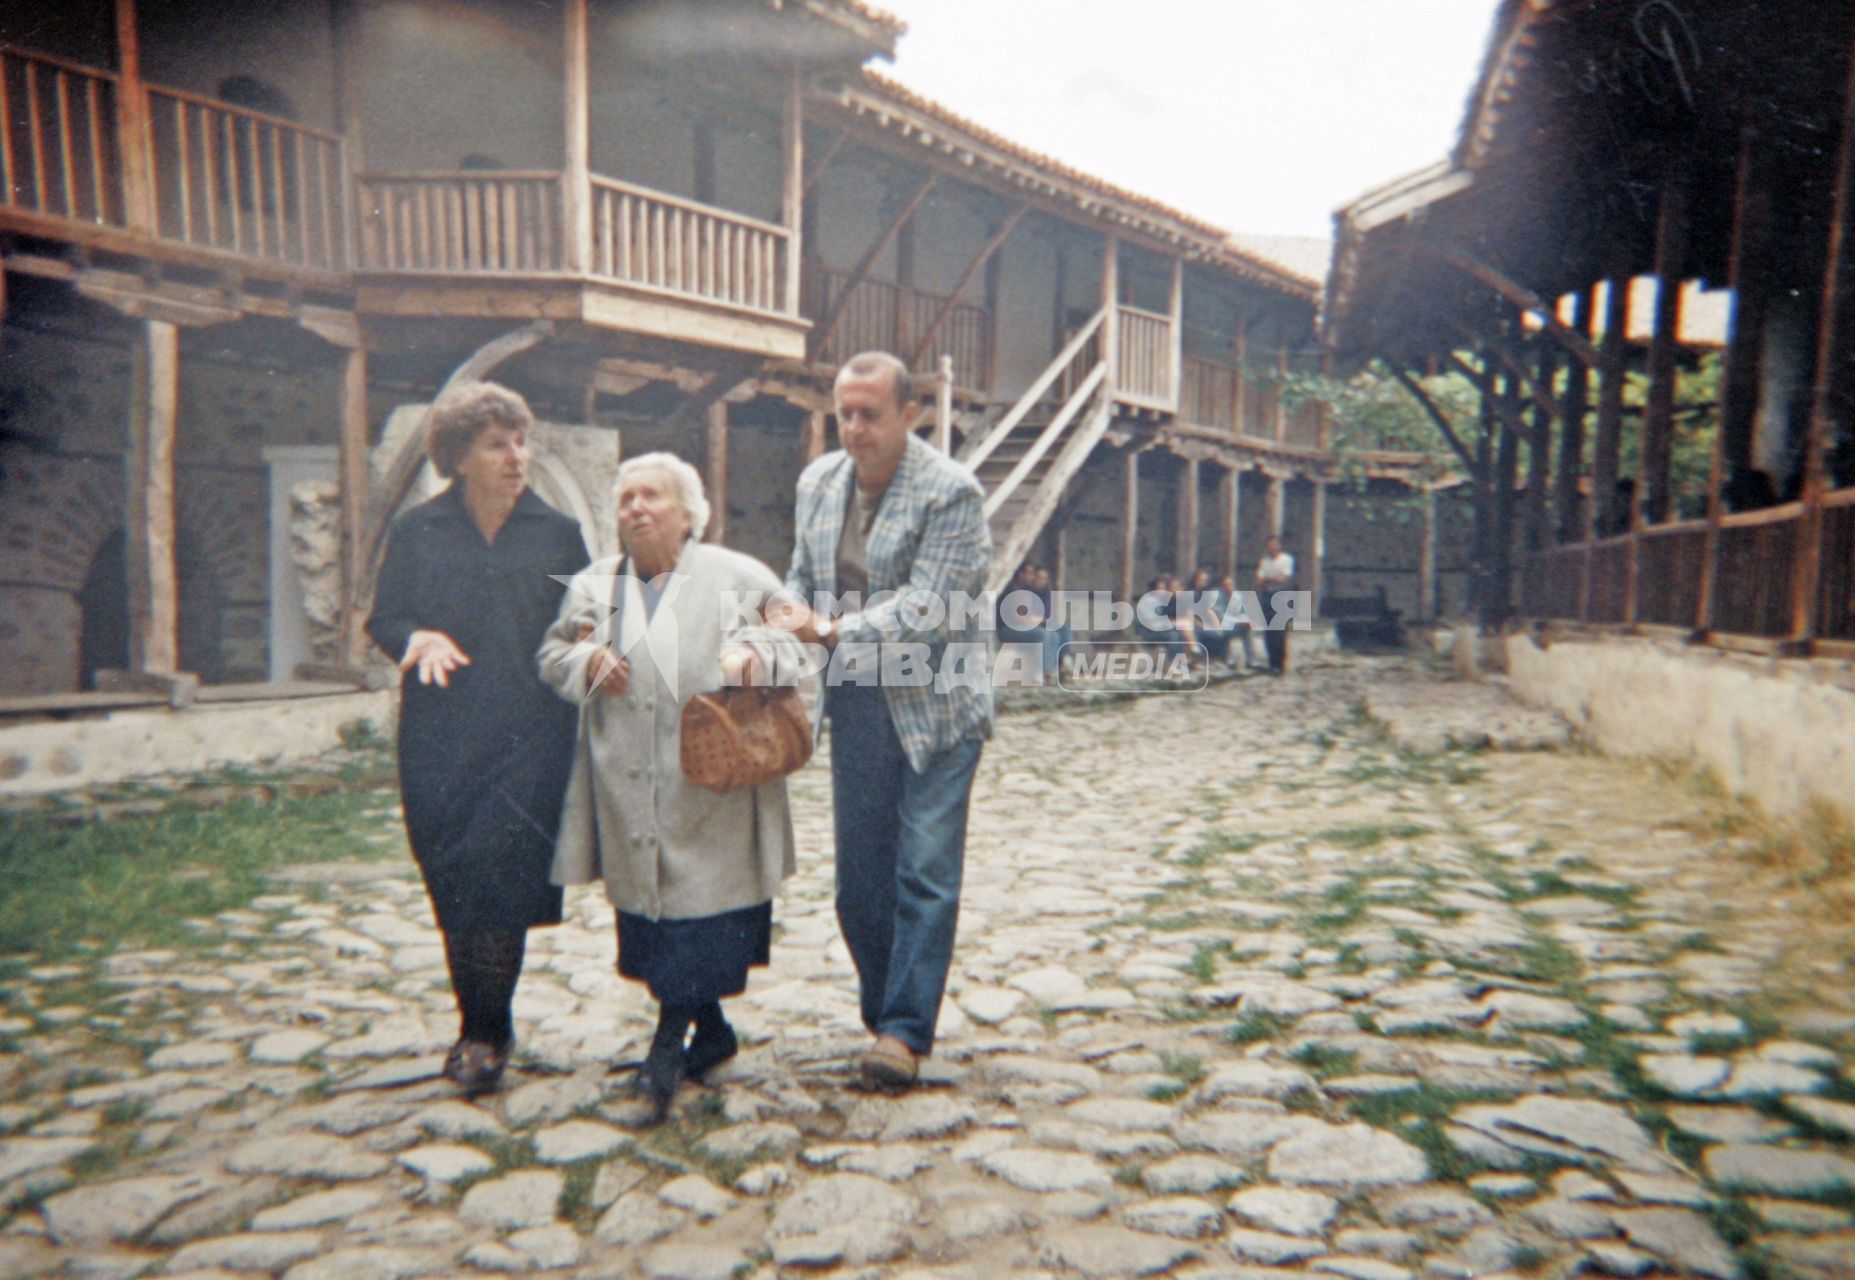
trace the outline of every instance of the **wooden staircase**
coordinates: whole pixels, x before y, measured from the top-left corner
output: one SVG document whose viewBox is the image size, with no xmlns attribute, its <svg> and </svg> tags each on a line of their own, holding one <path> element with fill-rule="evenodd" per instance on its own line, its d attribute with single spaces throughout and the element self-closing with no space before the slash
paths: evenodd
<svg viewBox="0 0 1855 1280">
<path fill-rule="evenodd" d="M 974 471 L 986 493 L 985 509 L 994 543 L 994 556 L 987 580 L 988 589 L 1002 590 L 1057 508 L 1069 482 L 1081 468 L 1113 419 L 1113 399 L 1108 387 L 1108 365 L 1101 336 L 1106 316 L 1104 311 L 1085 324 L 1016 403 L 992 428 L 969 439 L 958 459 Z"/>
</svg>

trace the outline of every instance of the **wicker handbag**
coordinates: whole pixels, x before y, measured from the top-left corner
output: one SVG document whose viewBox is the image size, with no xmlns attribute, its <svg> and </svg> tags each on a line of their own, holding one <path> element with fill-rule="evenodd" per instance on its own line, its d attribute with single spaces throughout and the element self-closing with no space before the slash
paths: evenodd
<svg viewBox="0 0 1855 1280">
<path fill-rule="evenodd" d="M 686 782 L 723 793 L 780 779 L 802 767 L 813 753 L 813 736 L 810 720 L 796 687 L 742 687 L 695 695 L 683 707 L 680 726 L 680 766 Z"/>
</svg>

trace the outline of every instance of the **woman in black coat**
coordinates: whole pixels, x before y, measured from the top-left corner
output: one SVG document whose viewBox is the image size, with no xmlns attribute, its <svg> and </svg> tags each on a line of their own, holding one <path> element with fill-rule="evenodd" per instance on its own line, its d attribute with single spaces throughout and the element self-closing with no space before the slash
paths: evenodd
<svg viewBox="0 0 1855 1280">
<path fill-rule="evenodd" d="M 527 437 L 534 419 L 519 394 L 487 383 L 470 385 L 443 398 L 430 413 L 426 452 L 439 474 L 454 481 L 443 494 L 399 516 L 391 530 L 367 633 L 404 673 L 398 737 L 401 791 L 408 834 L 440 926 L 461 1018 L 461 1037 L 446 1059 L 445 1074 L 471 1094 L 492 1088 L 500 1079 L 513 1039 L 511 1002 L 523 960 L 526 929 L 560 922 L 562 893 L 549 879 L 556 830 L 575 743 L 576 711 L 540 682 L 533 655 L 559 609 L 566 579 L 590 561 L 578 524 L 529 491 Z"/>
</svg>

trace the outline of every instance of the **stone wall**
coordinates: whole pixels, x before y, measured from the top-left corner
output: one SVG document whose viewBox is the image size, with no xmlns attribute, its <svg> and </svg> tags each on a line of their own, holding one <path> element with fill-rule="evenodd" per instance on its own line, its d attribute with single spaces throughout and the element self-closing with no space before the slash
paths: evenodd
<svg viewBox="0 0 1855 1280">
<path fill-rule="evenodd" d="M 1726 787 L 1775 814 L 1797 813 L 1817 801 L 1827 802 L 1855 821 L 1855 677 L 1849 664 L 1819 660 L 1761 658 L 1642 637 L 1597 636 L 1556 639 L 1544 647 L 1526 634 L 1506 637 L 1504 655 L 1513 688 L 1524 698 L 1558 711 L 1599 748 L 1618 755 L 1685 759 L 1709 768 Z"/>
</svg>

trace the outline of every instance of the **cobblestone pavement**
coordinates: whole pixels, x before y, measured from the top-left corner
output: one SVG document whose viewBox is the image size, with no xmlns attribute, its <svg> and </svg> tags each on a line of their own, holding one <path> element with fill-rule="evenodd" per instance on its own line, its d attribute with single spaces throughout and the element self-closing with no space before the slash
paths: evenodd
<svg viewBox="0 0 1855 1280">
<path fill-rule="evenodd" d="M 749 1046 L 710 1089 L 686 1085 L 671 1123 L 649 1131 L 612 1061 L 639 1055 L 653 1016 L 642 994 L 615 978 L 609 910 L 595 891 L 573 895 L 566 927 L 536 934 L 517 1007 L 523 1052 L 501 1095 L 464 1104 L 433 1073 L 454 1028 L 440 950 L 417 880 L 373 866 L 313 868 L 204 930 L 195 951 L 102 954 L 91 964 L 41 966 L 6 996 L 0 1064 L 0 1275 L 404 1277 L 546 1270 L 586 1277 L 1141 1275 L 1349 1278 L 1601 1275 L 1855 1276 L 1855 1033 L 1846 972 L 1790 941 L 1781 904 L 1756 892 L 1704 823 L 1691 784 L 1577 751 L 1406 755 L 1359 712 L 1368 692 L 1448 731 L 1452 686 L 1388 662 L 1336 662 L 1284 679 L 1007 717 L 980 770 L 959 949 L 939 1047 L 920 1090 L 898 1100 L 855 1091 L 846 1057 L 860 1045 L 852 974 L 832 916 L 827 775 L 815 766 L 796 780 L 803 869 L 781 898 L 773 964 L 731 1008 Z M 371 840 L 400 842 L 396 811 L 383 802 Z"/>
</svg>

